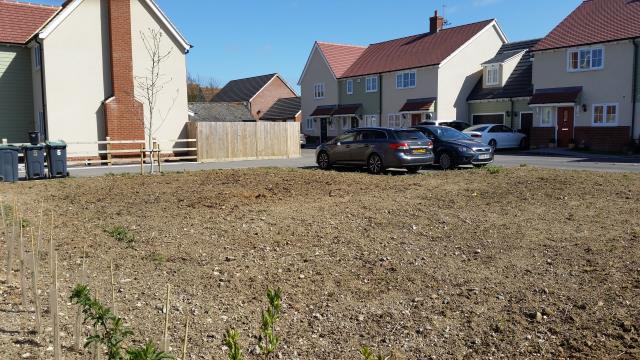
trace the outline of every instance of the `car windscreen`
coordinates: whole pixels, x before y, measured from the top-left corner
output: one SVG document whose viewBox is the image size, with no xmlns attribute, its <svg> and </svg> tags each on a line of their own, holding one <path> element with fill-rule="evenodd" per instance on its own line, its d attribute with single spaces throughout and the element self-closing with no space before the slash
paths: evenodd
<svg viewBox="0 0 640 360">
<path fill-rule="evenodd" d="M 447 127 L 434 127 L 429 129 L 440 139 L 444 141 L 461 140 L 465 140 L 469 139 L 469 136 L 455 129 Z"/>
<path fill-rule="evenodd" d="M 467 131 L 484 132 L 488 127 L 488 126 L 477 125 L 466 129 L 464 130 Z"/>
<path fill-rule="evenodd" d="M 420 141 L 423 140 L 427 140 L 427 138 L 422 132 L 415 130 L 398 130 L 394 132 L 398 140 L 403 140 L 407 141 L 416 140 Z"/>
</svg>

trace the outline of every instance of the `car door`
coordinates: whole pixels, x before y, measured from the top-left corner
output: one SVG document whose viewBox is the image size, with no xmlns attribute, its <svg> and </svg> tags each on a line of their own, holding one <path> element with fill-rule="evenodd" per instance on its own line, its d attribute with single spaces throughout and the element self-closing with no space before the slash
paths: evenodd
<svg viewBox="0 0 640 360">
<path fill-rule="evenodd" d="M 488 144 L 489 144 L 491 140 L 495 140 L 498 148 L 503 148 L 505 145 L 504 133 L 502 130 L 502 126 L 500 125 L 494 125 L 489 128 L 486 132 L 486 138 L 487 139 L 483 138 L 483 143 Z"/>
<path fill-rule="evenodd" d="M 506 126 L 502 126 L 502 131 L 504 135 L 505 143 L 506 146 L 511 147 L 516 147 L 519 143 L 519 135 L 514 132 L 514 130 L 509 127 Z"/>
<path fill-rule="evenodd" d="M 351 154 L 351 158 L 350 161 L 354 164 L 366 164 L 367 159 L 369 155 L 372 150 L 383 138 L 386 139 L 386 134 L 384 131 L 376 130 L 361 130 L 356 138 L 354 146 L 354 150 Z"/>
<path fill-rule="evenodd" d="M 335 163 L 348 163 L 354 149 L 355 141 L 358 135 L 358 131 L 351 131 L 337 137 L 337 138 L 333 140 L 334 146 L 333 144 L 334 149 L 330 155 Z"/>
</svg>

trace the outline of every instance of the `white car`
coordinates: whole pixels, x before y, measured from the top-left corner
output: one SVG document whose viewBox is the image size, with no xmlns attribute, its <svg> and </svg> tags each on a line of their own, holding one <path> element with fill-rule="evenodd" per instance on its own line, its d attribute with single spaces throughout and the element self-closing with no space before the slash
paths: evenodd
<svg viewBox="0 0 640 360">
<path fill-rule="evenodd" d="M 524 149 L 526 146 L 526 135 L 518 132 L 506 126 L 499 124 L 485 124 L 481 125 L 476 125 L 464 130 L 464 133 L 473 138 L 496 149 L 515 148 L 519 148 Z"/>
</svg>

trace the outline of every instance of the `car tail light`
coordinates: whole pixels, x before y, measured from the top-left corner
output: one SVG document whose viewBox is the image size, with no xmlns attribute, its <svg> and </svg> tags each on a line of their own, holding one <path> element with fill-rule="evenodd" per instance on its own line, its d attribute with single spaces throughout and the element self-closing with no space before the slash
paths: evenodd
<svg viewBox="0 0 640 360">
<path fill-rule="evenodd" d="M 472 133 L 470 136 L 474 138 L 480 138 L 483 136 L 480 134 Z"/>
<path fill-rule="evenodd" d="M 393 150 L 409 150 L 409 144 L 407 143 L 392 143 L 388 146 Z"/>
<path fill-rule="evenodd" d="M 433 147 L 433 141 L 429 140 L 427 142 L 427 146 L 426 144 L 427 147 L 432 149 Z"/>
</svg>

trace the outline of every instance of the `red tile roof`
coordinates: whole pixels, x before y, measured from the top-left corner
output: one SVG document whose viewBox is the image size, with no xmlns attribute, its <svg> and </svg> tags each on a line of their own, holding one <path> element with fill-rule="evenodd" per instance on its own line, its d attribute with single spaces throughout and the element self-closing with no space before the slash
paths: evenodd
<svg viewBox="0 0 640 360">
<path fill-rule="evenodd" d="M 10 1 L 0 0 L 0 43 L 24 44 L 52 18 L 61 7 L 40 5 Z"/>
<path fill-rule="evenodd" d="M 323 42 L 318 42 L 317 44 L 327 60 L 337 79 L 338 78 L 342 77 L 343 73 L 351 66 L 366 49 L 367 47 L 350 45 L 334 44 Z"/>
<path fill-rule="evenodd" d="M 487 20 L 480 22 L 444 29 L 436 33 L 425 33 L 370 45 L 364 52 L 341 77 L 352 77 L 435 65 L 439 64 L 474 36 L 495 20 Z"/>
<path fill-rule="evenodd" d="M 534 47 L 533 51 L 563 48 L 640 37 L 640 1 L 636 0 L 586 0 L 567 17 L 541 41 Z"/>
</svg>

